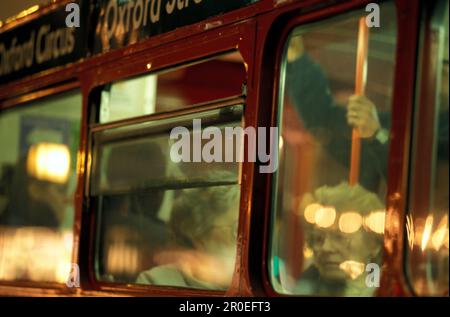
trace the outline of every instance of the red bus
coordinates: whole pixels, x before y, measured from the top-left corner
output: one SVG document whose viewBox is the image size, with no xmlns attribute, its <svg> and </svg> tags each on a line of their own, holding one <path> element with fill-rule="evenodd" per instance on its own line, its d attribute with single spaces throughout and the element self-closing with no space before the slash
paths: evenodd
<svg viewBox="0 0 450 317">
<path fill-rule="evenodd" d="M 0 24 L 0 295 L 20 296 L 448 296 L 449 227 L 448 222 L 448 1 L 276 0 L 139 0 L 59 1 L 40 7 L 34 7 Z"/>
</svg>

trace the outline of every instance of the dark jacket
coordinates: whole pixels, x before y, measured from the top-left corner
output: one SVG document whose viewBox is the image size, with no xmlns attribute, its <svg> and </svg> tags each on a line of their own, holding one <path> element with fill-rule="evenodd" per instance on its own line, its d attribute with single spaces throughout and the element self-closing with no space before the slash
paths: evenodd
<svg viewBox="0 0 450 317">
<path fill-rule="evenodd" d="M 346 117 L 346 108 L 336 104 L 330 91 L 328 81 L 321 67 L 306 54 L 300 58 L 286 65 L 286 92 L 303 122 L 305 128 L 316 137 L 318 137 L 326 150 L 337 162 L 349 169 L 351 150 L 351 139 L 352 127 L 348 125 Z M 361 140 L 360 177 L 360 184 L 370 191 L 376 191 L 381 180 L 386 177 L 389 141 L 383 144 L 375 138 Z M 389 114 L 379 113 L 380 125 L 386 129 L 390 127 Z"/>
</svg>

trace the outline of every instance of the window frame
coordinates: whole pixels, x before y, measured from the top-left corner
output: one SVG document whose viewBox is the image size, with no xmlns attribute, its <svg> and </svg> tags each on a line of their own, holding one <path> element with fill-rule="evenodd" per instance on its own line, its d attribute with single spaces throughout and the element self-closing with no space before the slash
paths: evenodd
<svg viewBox="0 0 450 317">
<path fill-rule="evenodd" d="M 193 114 L 230 105 L 243 104 L 243 123 L 245 128 L 247 122 L 246 117 L 251 115 L 252 109 L 248 102 L 248 97 L 253 69 L 250 62 L 255 38 L 255 20 L 250 20 L 238 24 L 212 30 L 185 40 L 181 40 L 124 57 L 119 65 L 113 62 L 100 65 L 86 74 L 89 79 L 87 103 L 89 107 L 88 127 L 86 127 L 87 141 L 86 153 L 88 158 L 85 167 L 86 175 L 84 181 L 84 203 L 80 241 L 80 268 L 85 277 L 82 288 L 91 291 L 110 292 L 131 294 L 171 296 L 232 296 L 239 293 L 240 281 L 242 277 L 239 270 L 235 269 L 232 283 L 227 291 L 217 291 L 161 286 L 100 282 L 96 277 L 95 263 L 96 241 L 97 237 L 96 226 L 96 213 L 92 205 L 89 192 L 91 174 L 93 149 L 93 132 L 109 128 L 141 122 L 153 121 L 188 114 Z M 245 83 L 247 88 L 241 95 L 219 100 L 213 100 L 181 110 L 153 114 L 101 124 L 96 124 L 100 104 L 99 91 L 103 85 L 150 73 L 156 73 L 178 67 L 183 67 L 235 51 L 239 51 L 246 66 L 246 74 Z M 239 226 L 238 241 L 235 267 L 239 268 L 241 264 L 243 245 L 241 237 L 249 233 L 244 229 L 248 220 L 242 209 L 248 209 L 248 203 L 243 190 L 250 185 L 245 183 L 246 164 L 241 162 L 240 167 L 242 178 L 239 217 Z"/>
<path fill-rule="evenodd" d="M 83 95 L 80 82 L 75 77 L 62 81 L 48 87 L 44 85 L 39 89 L 6 99 L 0 101 L 0 116 L 3 111 L 26 109 L 26 107 L 34 107 L 29 104 L 49 98 L 56 98 L 65 93 L 74 92 L 78 92 L 82 99 Z M 45 293 L 53 295 L 64 295 L 73 294 L 75 290 L 66 286 L 65 283 L 30 281 L 10 281 L 0 280 L 0 292 L 3 287 L 11 287 L 18 288 L 19 293 L 25 289 L 29 289 L 32 294 L 41 288 Z M 74 205 L 74 215 L 72 229 L 73 238 L 72 243 L 72 263 L 77 263 L 78 256 L 76 243 L 77 221 L 79 209 L 77 202 Z M 80 104 L 80 133 L 78 141 L 78 154 L 82 146 L 83 114 L 83 106 Z M 74 192 L 75 197 L 79 196 L 81 188 L 81 182 L 79 173 L 78 175 L 76 188 Z M 81 162 L 79 154 L 76 160 L 76 169 L 78 172 Z"/>
<path fill-rule="evenodd" d="M 422 22 L 419 33 L 419 43 L 416 75 L 413 125 L 411 129 L 411 136 L 412 140 L 410 145 L 411 159 L 408 174 L 408 195 L 406 216 L 410 216 L 414 220 L 418 216 L 425 216 L 424 212 L 429 209 L 434 187 L 433 185 L 435 174 L 431 173 L 435 164 L 436 136 L 438 125 L 436 101 L 438 97 L 436 86 L 440 75 L 439 61 L 438 57 L 440 47 L 434 43 L 436 32 L 433 28 L 433 6 L 424 0 L 421 4 L 420 21 Z M 414 276 L 410 274 L 413 263 L 409 257 L 410 250 L 408 244 L 406 226 L 405 231 L 403 262 L 406 282 L 413 296 L 445 296 L 445 294 L 418 294 L 414 286 Z M 434 106 L 429 107 L 431 100 Z M 432 143 L 428 137 L 432 135 Z"/>
<path fill-rule="evenodd" d="M 407 168 L 409 160 L 410 128 L 411 124 L 415 82 L 415 66 L 417 43 L 418 13 L 419 3 L 406 0 L 394 0 L 397 11 L 397 43 L 391 118 L 392 118 L 388 168 L 388 177 L 386 206 L 387 210 L 384 243 L 383 265 L 380 284 L 375 296 L 401 296 L 410 294 L 405 279 L 402 249 L 404 236 L 405 210 L 407 199 Z M 267 36 L 267 43 L 264 48 L 265 53 L 258 62 L 263 70 L 260 81 L 260 98 L 268 100 L 260 105 L 261 122 L 259 126 L 269 125 L 278 126 L 278 119 L 280 115 L 279 101 L 282 96 L 280 92 L 280 85 L 281 67 L 284 56 L 284 49 L 290 33 L 294 28 L 308 23 L 319 22 L 350 11 L 364 8 L 368 1 L 354 1 L 310 12 L 292 11 L 276 20 Z M 262 202 L 257 200 L 260 193 L 253 196 L 253 204 L 255 208 L 264 210 L 264 217 L 255 217 L 253 221 L 265 224 L 255 229 L 264 234 L 263 250 L 256 252 L 263 264 L 261 268 L 253 272 L 255 279 L 254 284 L 261 288 L 267 296 L 288 297 L 292 296 L 278 293 L 272 288 L 269 263 L 271 250 L 272 208 L 276 191 L 272 190 L 276 183 L 276 178 L 272 175 L 259 175 L 255 172 L 255 182 L 268 184 L 264 189 L 268 199 Z M 272 85 L 268 85 L 263 82 L 270 77 L 274 79 Z M 263 69 L 264 64 L 275 65 L 270 69 Z M 256 264 L 250 258 L 249 267 L 253 268 Z M 271 112 L 262 113 L 262 108 L 271 109 Z M 259 248 L 254 240 L 254 248 Z M 266 93 L 265 89 L 269 90 L 271 94 Z"/>
</svg>

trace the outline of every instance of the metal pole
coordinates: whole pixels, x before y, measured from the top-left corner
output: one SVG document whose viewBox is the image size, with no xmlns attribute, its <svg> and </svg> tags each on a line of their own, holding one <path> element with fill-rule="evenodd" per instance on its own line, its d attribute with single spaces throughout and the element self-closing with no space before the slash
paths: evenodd
<svg viewBox="0 0 450 317">
<path fill-rule="evenodd" d="M 367 69 L 368 47 L 369 31 L 366 22 L 366 17 L 361 17 L 359 21 L 357 56 L 356 64 L 355 85 L 355 94 L 361 96 L 365 94 L 365 90 L 367 77 Z M 350 166 L 349 182 L 352 186 L 357 183 L 359 179 L 360 163 L 360 152 L 361 144 L 359 132 L 357 128 L 353 128 L 352 133 L 351 159 Z"/>
</svg>

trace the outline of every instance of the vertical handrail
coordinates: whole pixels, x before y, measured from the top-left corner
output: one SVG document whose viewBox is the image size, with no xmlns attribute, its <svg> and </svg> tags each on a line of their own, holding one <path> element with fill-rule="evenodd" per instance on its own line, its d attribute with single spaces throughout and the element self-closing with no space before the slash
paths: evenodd
<svg viewBox="0 0 450 317">
<path fill-rule="evenodd" d="M 355 94 L 362 97 L 365 93 L 367 77 L 367 67 L 369 31 L 366 22 L 366 17 L 361 17 L 359 20 L 359 24 L 357 48 L 356 73 L 355 76 Z M 352 133 L 351 158 L 349 180 L 350 185 L 353 185 L 357 183 L 359 179 L 360 165 L 360 158 L 361 144 L 359 132 L 357 128 L 353 128 Z"/>
</svg>

